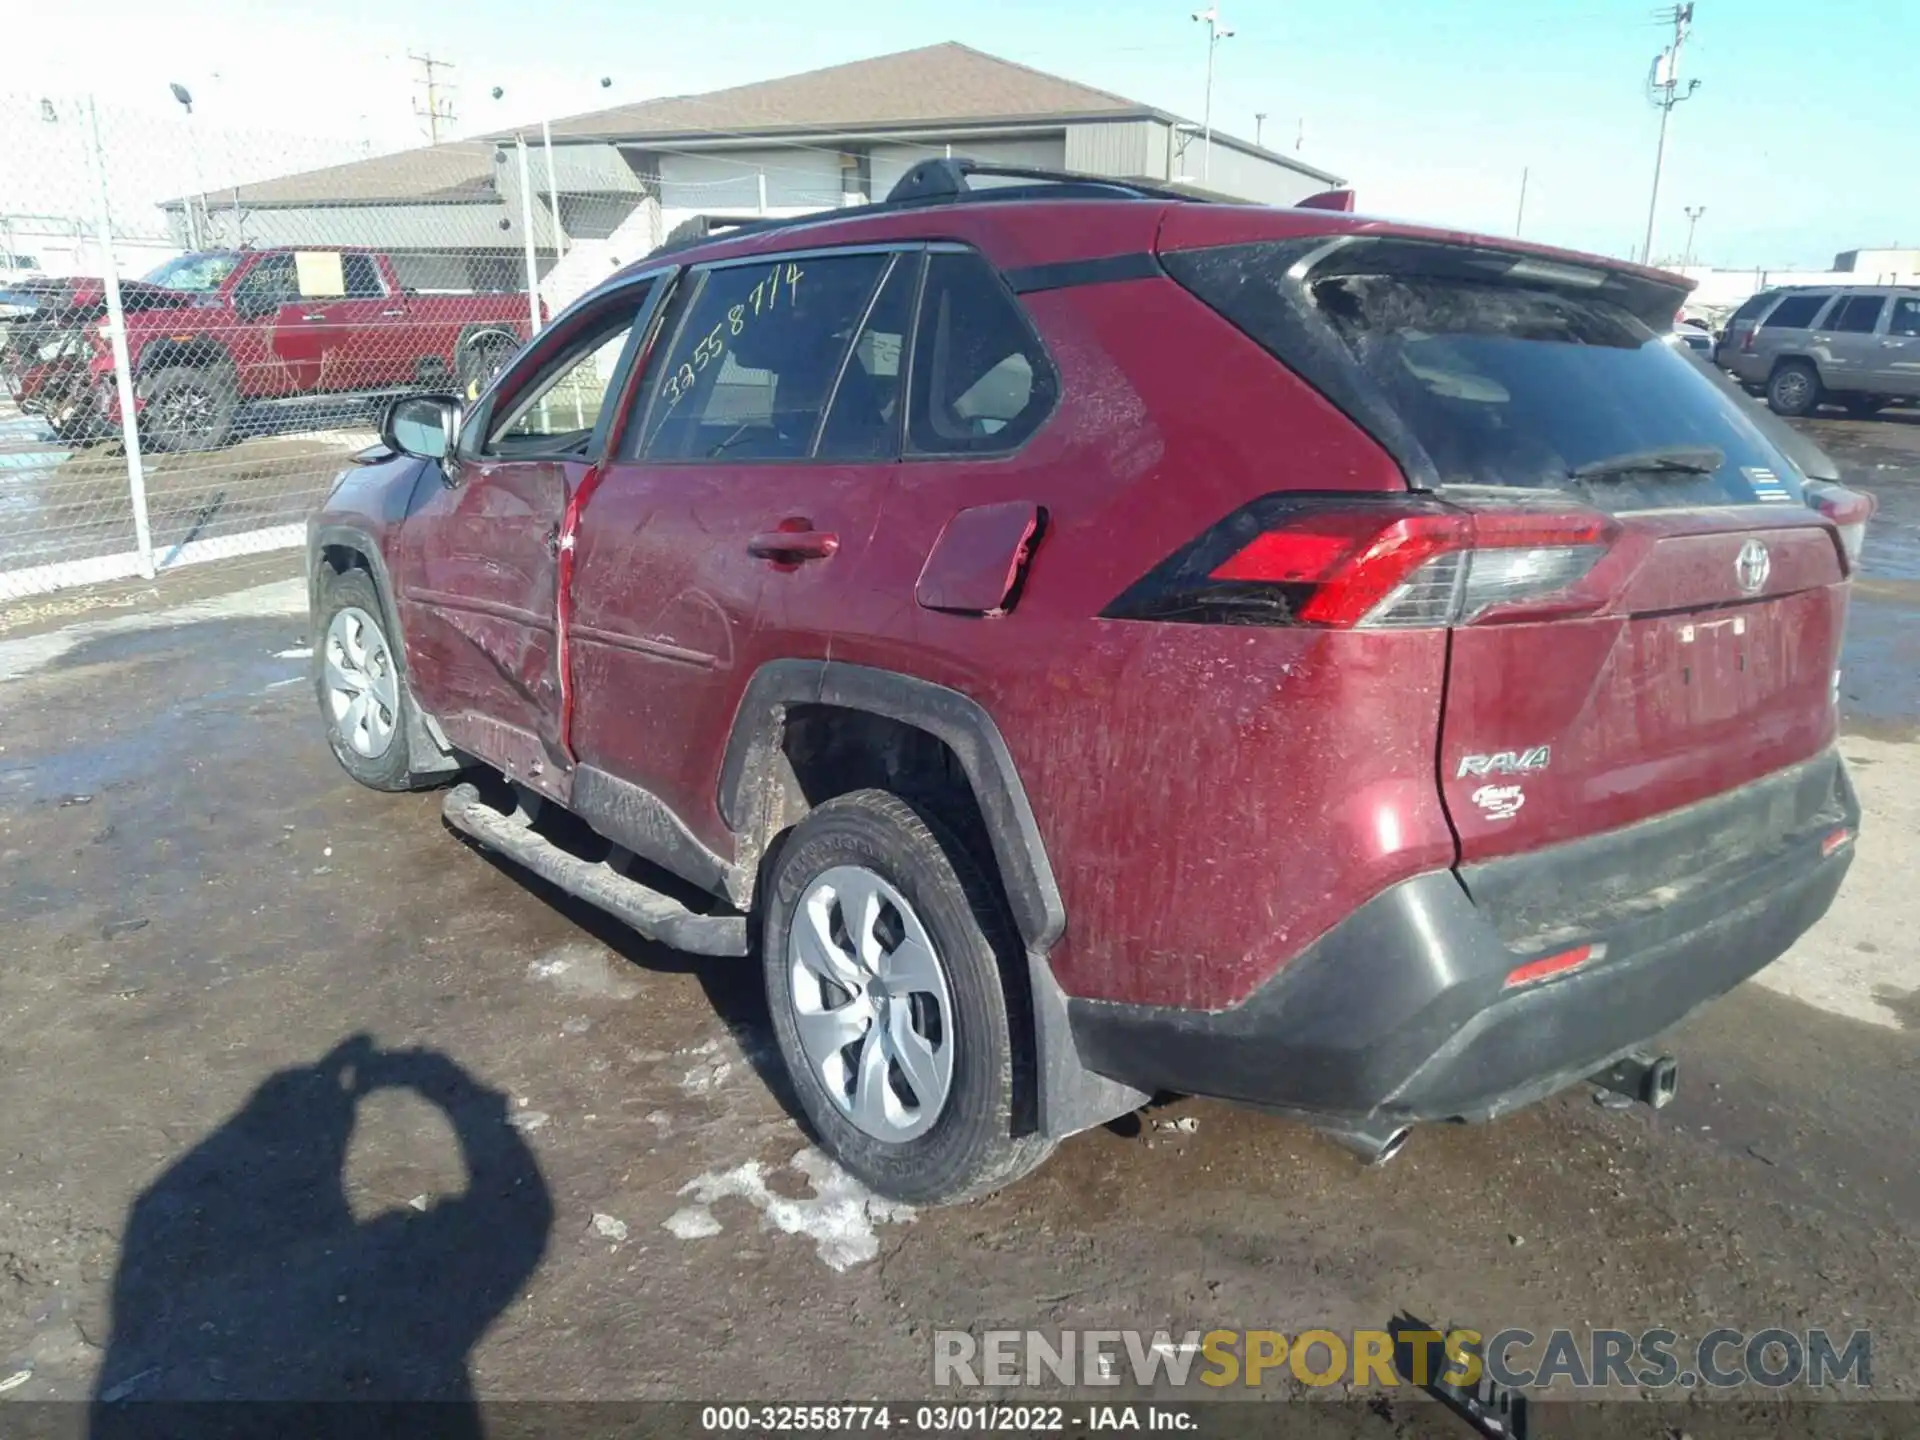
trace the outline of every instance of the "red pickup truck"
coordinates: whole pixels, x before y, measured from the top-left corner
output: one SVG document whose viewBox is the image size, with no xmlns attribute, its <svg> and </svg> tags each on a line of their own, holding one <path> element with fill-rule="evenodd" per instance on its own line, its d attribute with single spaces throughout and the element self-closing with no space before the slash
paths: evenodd
<svg viewBox="0 0 1920 1440">
<path fill-rule="evenodd" d="M 121 285 L 142 435 L 155 450 L 211 450 L 229 441 L 242 403 L 317 395 L 347 395 L 422 387 L 477 392 L 519 347 L 530 329 L 525 293 L 418 294 L 401 285 L 389 255 L 361 248 L 298 248 L 196 252 L 171 260 L 140 281 Z M 110 337 L 97 282 L 75 282 L 56 325 L 81 328 L 88 343 L 78 354 L 43 337 L 40 349 L 53 357 L 44 374 L 20 377 L 15 387 L 25 407 L 29 390 L 46 395 L 59 430 L 73 438 L 120 423 Z"/>
</svg>

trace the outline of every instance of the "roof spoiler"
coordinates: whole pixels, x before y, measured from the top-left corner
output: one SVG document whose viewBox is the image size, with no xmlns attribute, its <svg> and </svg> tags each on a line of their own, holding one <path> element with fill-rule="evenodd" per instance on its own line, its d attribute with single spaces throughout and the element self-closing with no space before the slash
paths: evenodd
<svg viewBox="0 0 1920 1440">
<path fill-rule="evenodd" d="M 1350 213 L 1355 209 L 1355 192 L 1350 188 L 1335 188 L 1315 193 L 1293 203 L 1293 208 L 1325 210 Z"/>
</svg>

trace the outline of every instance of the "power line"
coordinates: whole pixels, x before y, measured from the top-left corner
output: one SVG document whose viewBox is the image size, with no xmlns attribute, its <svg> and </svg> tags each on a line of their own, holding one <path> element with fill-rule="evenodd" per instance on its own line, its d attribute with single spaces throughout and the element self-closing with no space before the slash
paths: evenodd
<svg viewBox="0 0 1920 1440">
<path fill-rule="evenodd" d="M 1666 150 L 1669 121 L 1675 106 L 1693 95 L 1702 81 L 1693 78 L 1682 85 L 1679 72 L 1682 49 L 1691 29 L 1695 5 L 1690 0 L 1659 13 L 1657 19 L 1674 27 L 1672 43 L 1655 58 L 1649 76 L 1649 98 L 1662 112 L 1646 229 L 1641 254 L 1641 262 L 1651 266 L 1661 180 Z"/>
</svg>

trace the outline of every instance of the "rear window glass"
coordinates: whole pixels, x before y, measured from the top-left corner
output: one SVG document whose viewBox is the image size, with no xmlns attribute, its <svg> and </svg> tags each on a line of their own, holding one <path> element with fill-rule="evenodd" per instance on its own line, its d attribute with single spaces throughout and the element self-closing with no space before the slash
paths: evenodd
<svg viewBox="0 0 1920 1440">
<path fill-rule="evenodd" d="M 1580 292 L 1524 284 L 1357 274 L 1324 280 L 1312 288 L 1320 309 L 1431 459 L 1443 483 L 1574 490 L 1605 508 L 1620 509 L 1798 499 L 1798 477 L 1727 394 L 1691 360 L 1618 303 Z M 1605 474 L 1576 478 L 1575 472 L 1597 468 Z"/>
<path fill-rule="evenodd" d="M 1807 328 L 1831 297 L 1823 295 L 1791 295 L 1782 300 L 1764 321 L 1762 329 Z"/>
<path fill-rule="evenodd" d="M 1746 321 L 1752 321 L 1776 299 L 1776 292 L 1763 291 L 1744 301 L 1729 317 L 1729 324 Z"/>
</svg>

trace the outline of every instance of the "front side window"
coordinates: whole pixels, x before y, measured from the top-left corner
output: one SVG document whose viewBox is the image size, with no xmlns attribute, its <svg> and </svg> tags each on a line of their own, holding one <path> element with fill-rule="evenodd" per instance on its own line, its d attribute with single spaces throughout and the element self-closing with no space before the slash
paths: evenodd
<svg viewBox="0 0 1920 1440">
<path fill-rule="evenodd" d="M 1782 300 L 1762 323 L 1762 329 L 1804 329 L 1810 326 L 1816 316 L 1825 306 L 1831 297 L 1820 293 L 1820 295 L 1791 295 Z"/>
<path fill-rule="evenodd" d="M 1893 311 L 1889 320 L 1888 334 L 1898 336 L 1920 336 L 1920 297 L 1903 296 L 1895 298 Z"/>
<path fill-rule="evenodd" d="M 1828 322 L 1828 329 L 1849 333 L 1872 333 L 1876 328 L 1880 314 L 1885 306 L 1885 296 L 1851 296 L 1843 299 L 1835 308 L 1835 312 Z"/>
<path fill-rule="evenodd" d="M 875 287 L 892 258 L 886 253 L 773 259 L 707 271 L 662 362 L 640 451 L 648 460 L 791 460 L 809 457 L 834 381 L 862 323 Z"/>
<path fill-rule="evenodd" d="M 620 362 L 633 327 L 645 309 L 649 286 L 613 299 L 602 313 L 587 318 L 576 340 L 538 364 L 537 372 L 522 387 L 514 387 L 511 376 L 502 382 L 502 393 L 512 397 L 502 417 L 491 425 L 483 454 L 505 458 L 559 458 L 586 455 L 620 368 Z"/>
<path fill-rule="evenodd" d="M 285 253 L 276 253 L 264 257 L 240 279 L 235 290 L 235 299 L 248 307 L 265 311 L 300 298 L 293 257 Z"/>
<path fill-rule="evenodd" d="M 1016 447 L 1037 429 L 1051 411 L 1057 384 L 1049 361 L 1010 293 L 992 268 L 978 254 L 941 252 L 930 255 L 917 326 L 908 421 L 908 449 L 917 454 L 966 454 L 1003 452 Z"/>
</svg>

